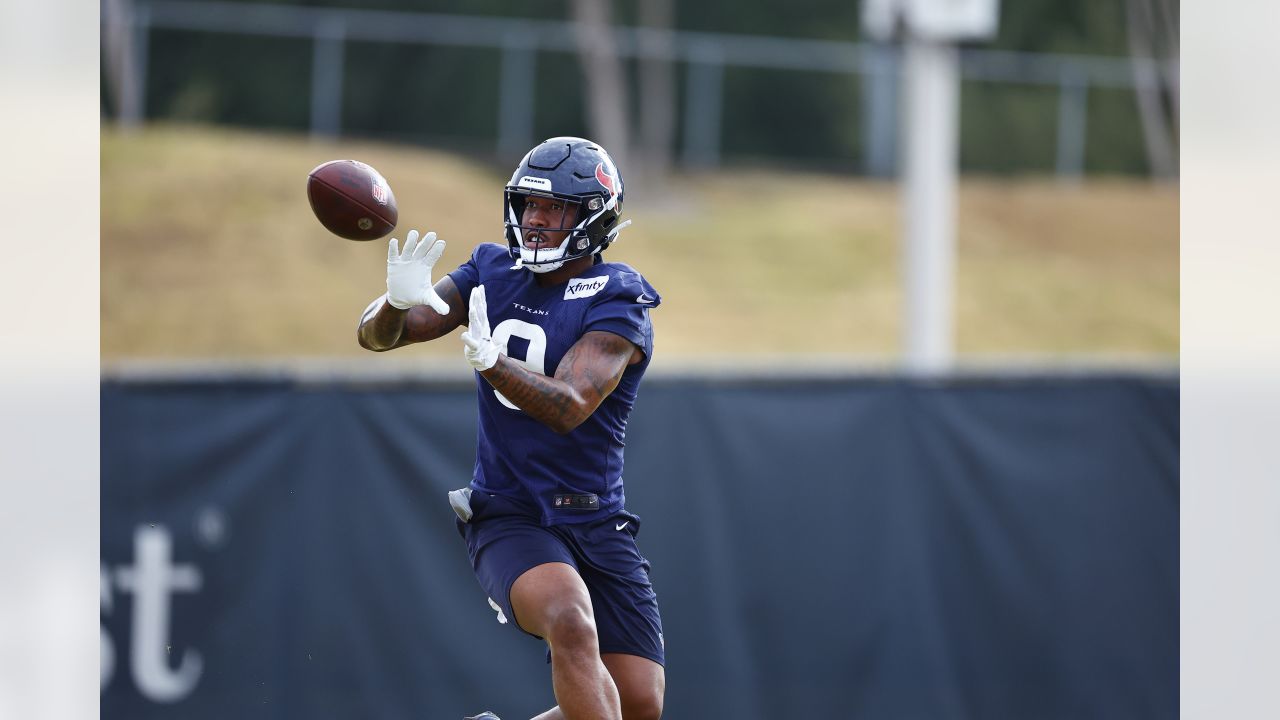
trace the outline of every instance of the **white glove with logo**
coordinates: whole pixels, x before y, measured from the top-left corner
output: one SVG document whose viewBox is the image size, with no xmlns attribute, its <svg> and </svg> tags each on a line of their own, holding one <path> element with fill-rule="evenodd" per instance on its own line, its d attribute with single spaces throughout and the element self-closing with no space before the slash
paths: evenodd
<svg viewBox="0 0 1280 720">
<path fill-rule="evenodd" d="M 480 371 L 488 370 L 495 365 L 500 354 L 505 354 L 506 350 L 505 344 L 500 345 L 492 340 L 487 314 L 487 305 L 484 286 L 479 284 L 471 293 L 469 308 L 469 328 L 460 335 L 464 343 L 464 355 L 473 368 Z"/>
<path fill-rule="evenodd" d="M 451 308 L 434 290 L 431 278 L 432 270 L 445 248 L 445 241 L 437 240 L 434 232 L 428 233 L 419 241 L 419 232 L 411 229 L 407 236 L 402 253 L 398 246 L 398 239 L 392 238 L 389 243 L 387 261 L 387 301 L 394 307 L 403 310 L 420 305 L 429 305 L 441 315 L 447 314 Z"/>
</svg>

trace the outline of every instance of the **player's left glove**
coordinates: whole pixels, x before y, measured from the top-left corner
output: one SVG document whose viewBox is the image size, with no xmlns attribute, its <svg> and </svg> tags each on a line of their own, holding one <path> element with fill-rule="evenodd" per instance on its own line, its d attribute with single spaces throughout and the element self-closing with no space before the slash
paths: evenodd
<svg viewBox="0 0 1280 720">
<path fill-rule="evenodd" d="M 488 370 L 495 365 L 500 354 L 505 354 L 506 350 L 505 344 L 498 344 L 492 339 L 487 314 L 487 305 L 484 286 L 480 285 L 471 291 L 469 307 L 469 328 L 460 335 L 464 343 L 464 355 L 473 368 L 479 371 Z"/>
</svg>

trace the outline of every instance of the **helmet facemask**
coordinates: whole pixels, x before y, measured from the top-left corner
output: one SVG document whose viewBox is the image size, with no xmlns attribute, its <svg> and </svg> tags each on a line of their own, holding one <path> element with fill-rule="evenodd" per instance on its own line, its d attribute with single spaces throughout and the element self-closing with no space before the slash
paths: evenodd
<svg viewBox="0 0 1280 720">
<path fill-rule="evenodd" d="M 609 242 L 593 242 L 593 235 L 601 234 L 612 240 L 613 234 L 601 227 L 601 216 L 612 209 L 600 197 L 587 198 L 585 205 L 579 198 L 556 193 L 508 187 L 506 193 L 507 217 L 504 221 L 508 243 L 516 260 L 516 267 L 522 267 L 536 273 L 550 272 L 563 266 L 569 260 L 600 252 Z M 564 210 L 559 227 L 547 227 L 523 224 L 523 216 L 526 200 L 530 196 L 552 198 L 564 204 Z M 568 233 L 564 240 L 556 246 L 531 248 L 527 246 L 526 239 L 531 232 Z M 616 212 L 605 221 L 610 225 L 616 221 Z"/>
</svg>

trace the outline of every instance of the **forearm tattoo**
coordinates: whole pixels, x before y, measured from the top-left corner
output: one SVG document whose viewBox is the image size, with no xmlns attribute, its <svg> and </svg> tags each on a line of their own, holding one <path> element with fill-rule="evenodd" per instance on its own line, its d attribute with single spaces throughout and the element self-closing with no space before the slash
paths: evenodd
<svg viewBox="0 0 1280 720">
<path fill-rule="evenodd" d="M 366 309 L 358 329 L 358 337 L 364 347 L 377 351 L 388 350 L 408 344 L 436 339 L 445 335 L 460 325 L 466 319 L 466 310 L 456 286 L 442 281 L 435 287 L 441 298 L 451 307 L 448 314 L 440 315 L 428 306 L 417 306 L 406 311 L 397 309 L 385 303 L 385 296 L 377 300 Z"/>
<path fill-rule="evenodd" d="M 399 310 L 386 304 L 384 299 L 380 298 L 367 310 L 358 329 L 358 334 L 364 346 L 373 350 L 384 350 L 396 347 L 405 327 L 408 311 Z"/>
<path fill-rule="evenodd" d="M 445 278 L 435 286 L 436 293 L 449 305 L 450 311 L 443 316 L 428 306 L 419 306 L 412 309 L 407 320 L 404 342 L 422 342 L 442 337 L 466 322 L 467 309 L 456 286 Z"/>
<path fill-rule="evenodd" d="M 553 378 L 528 370 L 504 355 L 494 367 L 482 373 L 483 377 L 498 391 L 520 409 L 558 432 L 567 432 L 583 422 L 617 386 L 635 349 L 631 343 L 619 336 L 606 332 L 589 332 L 569 349 L 561 361 Z"/>
</svg>

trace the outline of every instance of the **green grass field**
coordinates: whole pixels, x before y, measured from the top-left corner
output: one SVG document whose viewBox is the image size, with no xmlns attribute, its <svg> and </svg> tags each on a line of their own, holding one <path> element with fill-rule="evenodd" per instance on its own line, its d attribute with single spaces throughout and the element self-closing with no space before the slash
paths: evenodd
<svg viewBox="0 0 1280 720">
<path fill-rule="evenodd" d="M 501 240 L 501 191 L 506 172 L 440 152 L 385 144 L 313 142 L 304 137 L 203 128 L 156 126 L 125 134 L 105 126 L 101 135 L 102 183 L 101 335 L 103 360 L 369 356 L 354 343 L 355 322 L 367 303 L 384 290 L 386 242 L 353 243 L 328 234 L 311 216 L 304 189 L 308 170 L 326 160 L 349 156 L 375 165 L 390 182 L 401 210 L 398 237 L 409 229 L 434 230 L 450 243 L 438 268 L 445 273 L 466 259 L 475 243 Z M 848 178 L 764 170 L 675 177 L 661 189 L 628 187 L 627 216 L 635 220 L 605 257 L 635 265 L 663 295 L 663 306 L 654 312 L 659 357 L 689 360 L 777 354 L 882 359 L 897 355 L 900 319 L 899 209 L 895 185 Z M 1176 355 L 1178 350 L 1178 187 L 1135 180 L 1094 180 L 1072 188 L 1049 180 L 964 180 L 960 188 L 956 320 L 958 349 L 967 356 Z M 460 356 L 459 343 L 447 339 L 399 352 L 438 357 Z"/>
</svg>

